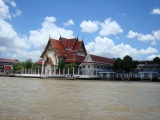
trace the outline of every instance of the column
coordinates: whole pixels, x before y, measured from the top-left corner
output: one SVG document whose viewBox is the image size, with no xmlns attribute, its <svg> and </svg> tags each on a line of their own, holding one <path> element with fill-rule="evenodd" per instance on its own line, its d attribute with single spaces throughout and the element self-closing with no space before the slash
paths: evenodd
<svg viewBox="0 0 160 120">
<path fill-rule="evenodd" d="M 63 76 L 65 73 L 65 67 L 63 70 Z"/>
<path fill-rule="evenodd" d="M 68 76 L 69 74 L 69 67 L 68 69 Z"/>
<path fill-rule="evenodd" d="M 42 64 L 41 68 L 42 66 L 41 75 L 43 75 L 44 67 L 43 63 L 44 65 L 44 60 L 42 60 Z M 38 70 L 39 70 L 39 69 L 38 68 Z"/>
<path fill-rule="evenodd" d="M 59 69 L 59 76 L 60 74 L 60 67 Z"/>
<path fill-rule="evenodd" d="M 39 73 L 39 68 L 38 70 L 38 75 Z"/>
<path fill-rule="evenodd" d="M 56 69 L 54 64 L 54 74 L 55 76 L 56 74 L 56 70 L 55 69 Z"/>
<path fill-rule="evenodd" d="M 79 74 L 79 67 L 78 69 L 78 76 Z"/>
<path fill-rule="evenodd" d="M 74 74 L 74 67 L 73 69 L 73 76 Z"/>
</svg>

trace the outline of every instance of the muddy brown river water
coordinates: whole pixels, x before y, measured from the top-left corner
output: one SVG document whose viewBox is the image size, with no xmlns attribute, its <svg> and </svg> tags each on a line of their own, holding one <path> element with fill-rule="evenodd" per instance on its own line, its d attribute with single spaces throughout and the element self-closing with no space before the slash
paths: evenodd
<svg viewBox="0 0 160 120">
<path fill-rule="evenodd" d="M 85 80 L 58 80 L 50 79 L 28 78 L 4 77 L 0 77 L 0 120 L 160 120 L 160 83 L 152 82 L 124 82 Z"/>
</svg>

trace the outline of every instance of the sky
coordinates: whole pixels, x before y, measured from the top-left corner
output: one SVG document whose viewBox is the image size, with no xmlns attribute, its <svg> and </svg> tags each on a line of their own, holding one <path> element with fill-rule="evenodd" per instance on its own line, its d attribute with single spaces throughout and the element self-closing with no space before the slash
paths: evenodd
<svg viewBox="0 0 160 120">
<path fill-rule="evenodd" d="M 131 56 L 135 60 L 151 60 L 155 57 L 160 57 L 160 0 L 0 0 L 0 57 L 4 58 L 17 59 L 21 61 L 24 61 L 31 58 L 35 62 L 39 60 L 42 53 L 50 37 L 54 39 L 59 39 L 59 37 L 71 38 L 78 37 L 78 39 L 84 41 L 87 53 L 110 58 L 122 58 L 127 55 Z"/>
</svg>

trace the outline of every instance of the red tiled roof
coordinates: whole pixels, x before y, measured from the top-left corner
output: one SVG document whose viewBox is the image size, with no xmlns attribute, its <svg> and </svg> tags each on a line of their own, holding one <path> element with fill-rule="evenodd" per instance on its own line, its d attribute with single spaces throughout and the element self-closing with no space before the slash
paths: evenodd
<svg viewBox="0 0 160 120">
<path fill-rule="evenodd" d="M 57 40 L 51 39 L 52 44 L 55 49 L 64 49 L 64 47 L 61 41 Z"/>
<path fill-rule="evenodd" d="M 104 57 L 93 55 L 90 54 L 90 56 L 94 63 L 95 62 L 96 62 L 108 64 L 113 64 L 115 60 L 113 59 Z"/>
<path fill-rule="evenodd" d="M 50 42 L 52 46 L 59 55 L 59 56 L 63 57 L 67 59 L 66 62 L 72 61 L 73 62 L 80 61 L 84 62 L 80 59 L 75 59 L 75 57 L 73 57 L 76 53 L 82 44 L 84 46 L 82 46 L 83 48 L 86 55 L 86 52 L 85 47 L 83 41 L 78 41 L 78 38 L 73 38 L 69 39 L 60 37 L 60 39 L 58 40 L 52 39 L 50 38 L 44 51 L 41 56 L 41 58 L 50 44 Z M 72 58 L 71 56 L 72 54 Z"/>
<path fill-rule="evenodd" d="M 42 60 L 38 60 L 40 61 L 36 62 L 37 65 L 42 65 Z"/>
<path fill-rule="evenodd" d="M 78 49 L 80 46 L 82 42 L 83 41 L 80 41 L 76 42 L 76 43 L 73 49 L 74 50 L 78 50 Z"/>
<path fill-rule="evenodd" d="M 67 57 L 65 61 L 67 63 L 71 62 L 82 63 L 84 61 L 85 57 L 86 56 L 80 56 L 74 55 L 71 55 L 67 56 Z"/>
<path fill-rule="evenodd" d="M 72 48 L 75 44 L 77 40 L 77 38 L 70 38 L 72 39 L 62 38 L 61 36 L 60 40 L 61 40 L 63 45 L 64 45 L 65 48 Z"/>
<path fill-rule="evenodd" d="M 15 59 L 10 59 L 4 58 L 0 58 L 0 61 L 5 62 L 12 62 L 10 63 L 21 62 L 19 60 Z"/>
</svg>

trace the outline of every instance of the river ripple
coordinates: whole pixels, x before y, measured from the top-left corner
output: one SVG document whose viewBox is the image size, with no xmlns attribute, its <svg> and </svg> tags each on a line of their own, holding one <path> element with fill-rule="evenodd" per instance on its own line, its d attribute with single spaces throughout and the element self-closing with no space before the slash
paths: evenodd
<svg viewBox="0 0 160 120">
<path fill-rule="evenodd" d="M 160 120 L 160 83 L 148 82 L 122 82 L 106 81 L 72 80 L 60 80 L 32 78 L 0 77 L 0 120 Z"/>
</svg>

